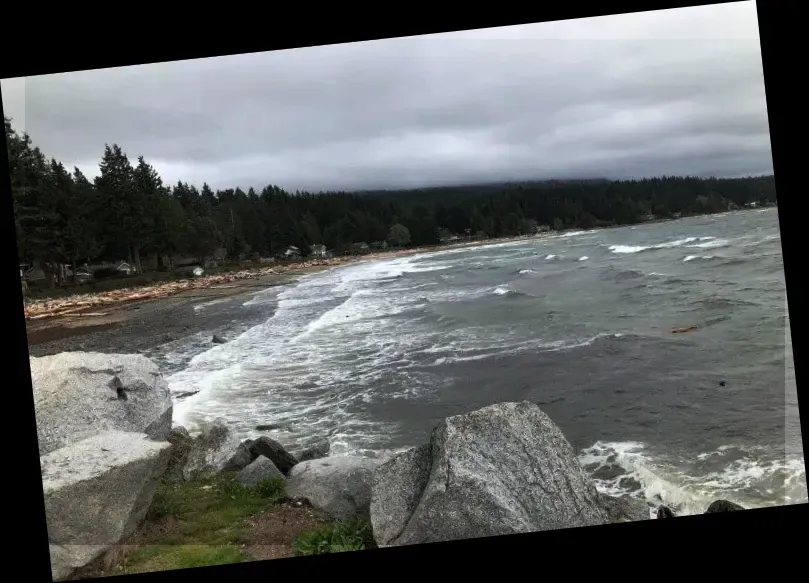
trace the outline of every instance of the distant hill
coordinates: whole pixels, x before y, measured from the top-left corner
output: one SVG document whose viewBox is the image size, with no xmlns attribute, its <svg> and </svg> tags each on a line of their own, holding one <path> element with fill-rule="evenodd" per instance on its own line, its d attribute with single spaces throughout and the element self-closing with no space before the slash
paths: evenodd
<svg viewBox="0 0 809 583">
<path fill-rule="evenodd" d="M 354 191 L 358 195 L 374 195 L 399 194 L 407 192 L 418 193 L 433 193 L 437 194 L 463 191 L 468 194 L 485 194 L 506 189 L 511 189 L 520 187 L 527 188 L 552 188 L 556 186 L 567 186 L 579 184 L 590 185 L 607 184 L 614 181 L 606 178 L 595 178 L 593 179 L 557 179 L 537 180 L 503 181 L 480 183 L 420 187 L 416 188 L 374 189 Z"/>
</svg>

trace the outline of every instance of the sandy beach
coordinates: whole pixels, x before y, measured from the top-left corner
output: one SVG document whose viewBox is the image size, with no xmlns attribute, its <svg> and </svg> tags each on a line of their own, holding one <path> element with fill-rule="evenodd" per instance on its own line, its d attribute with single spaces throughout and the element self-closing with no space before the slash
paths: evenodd
<svg viewBox="0 0 809 583">
<path fill-rule="evenodd" d="M 228 306 L 240 306 L 254 294 L 265 289 L 292 283 L 301 276 L 325 268 L 320 267 L 290 271 L 283 274 L 235 281 L 229 284 L 180 292 L 170 296 L 111 304 L 102 308 L 79 313 L 26 322 L 30 356 L 40 356 L 67 351 L 91 351 L 133 353 L 149 349 L 182 336 L 216 328 L 229 322 Z M 198 304 L 217 305 L 221 308 L 215 311 L 194 309 Z"/>
<path fill-rule="evenodd" d="M 30 356 L 40 356 L 67 351 L 140 352 L 180 337 L 224 327 L 232 321 L 232 308 L 241 307 L 239 318 L 258 321 L 270 317 L 265 308 L 254 313 L 244 309 L 243 303 L 260 291 L 293 283 L 303 276 L 346 265 L 447 249 L 504 242 L 526 238 L 466 241 L 434 248 L 414 248 L 371 253 L 359 256 L 340 257 L 327 260 L 303 262 L 298 266 L 278 266 L 257 270 L 248 270 L 223 276 L 205 276 L 179 283 L 175 282 L 144 288 L 32 302 L 26 306 L 26 323 Z M 215 310 L 194 309 L 201 304 L 216 306 Z"/>
</svg>

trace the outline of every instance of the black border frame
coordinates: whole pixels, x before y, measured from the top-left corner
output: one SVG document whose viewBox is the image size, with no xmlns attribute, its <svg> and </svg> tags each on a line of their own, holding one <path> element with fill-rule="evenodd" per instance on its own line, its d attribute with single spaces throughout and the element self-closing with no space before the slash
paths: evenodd
<svg viewBox="0 0 809 583">
<path fill-rule="evenodd" d="M 247 7 L 231 18 L 218 7 L 198 14 L 151 9 L 151 5 L 122 6 L 98 16 L 98 8 L 70 7 L 68 17 L 43 7 L 5 8 L 2 78 L 347 42 L 430 33 L 720 3 L 726 2 L 646 2 L 614 1 L 608 6 L 596 4 L 551 3 L 531 10 L 525 5 L 495 12 L 492 5 L 449 7 L 443 12 L 417 5 L 368 7 L 314 7 L 266 7 L 263 17 L 253 20 Z M 549 560 L 571 554 L 574 562 L 553 560 L 553 567 L 581 572 L 592 566 L 596 573 L 645 578 L 648 561 L 654 562 L 654 575 L 672 571 L 701 574 L 710 569 L 711 557 L 726 576 L 735 569 L 746 569 L 757 559 L 770 564 L 769 544 L 782 560 L 793 562 L 802 558 L 790 549 L 800 538 L 790 533 L 806 525 L 807 504 L 774 508 L 689 517 L 671 521 L 651 521 L 347 553 L 116 577 L 121 580 L 232 579 L 318 572 L 333 576 L 342 567 L 354 575 L 365 567 L 378 576 L 389 577 L 393 574 L 377 562 L 394 562 L 399 573 L 429 574 L 428 564 L 446 565 L 451 573 L 479 569 L 488 562 L 496 573 L 526 568 L 527 573 L 550 574 Z M 25 322 L 20 306 L 22 297 L 15 270 L 4 270 L 16 315 L 8 321 L 14 328 L 15 377 L 5 410 L 23 426 L 7 444 L 12 456 L 5 523 L 27 533 L 14 540 L 27 558 L 17 566 L 8 552 L 5 565 L 13 576 L 23 572 L 24 579 L 51 580 Z M 779 63 L 792 63 L 775 42 L 786 35 L 775 23 L 788 17 L 787 5 L 758 0 L 757 4 L 774 169 L 780 199 L 778 209 L 792 331 L 801 330 L 799 313 L 798 245 L 801 234 L 798 187 L 791 191 L 788 157 L 799 149 L 788 147 L 786 123 L 799 118 L 787 108 L 790 92 L 777 72 Z M 9 180 L 2 179 L 0 185 L 6 204 L 6 246 L 17 256 Z M 0 156 L 0 175 L 8 176 L 7 154 Z M 799 337 L 793 332 L 793 353 L 798 353 Z M 809 448 L 803 431 L 804 452 Z"/>
</svg>

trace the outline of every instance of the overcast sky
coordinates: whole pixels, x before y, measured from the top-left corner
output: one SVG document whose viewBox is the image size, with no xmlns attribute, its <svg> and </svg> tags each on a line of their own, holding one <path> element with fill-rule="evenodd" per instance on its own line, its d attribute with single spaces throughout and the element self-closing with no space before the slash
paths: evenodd
<svg viewBox="0 0 809 583">
<path fill-rule="evenodd" d="M 292 189 L 386 188 L 533 178 L 634 177 L 667 174 L 733 176 L 770 173 L 772 164 L 755 2 L 730 4 L 510 27 L 16 79 L 2 80 L 3 105 L 18 131 L 25 129 L 45 153 L 94 177 L 105 143 L 119 143 L 133 161 L 142 154 L 168 182 L 209 183 L 213 188 L 262 187 L 269 183 Z"/>
</svg>

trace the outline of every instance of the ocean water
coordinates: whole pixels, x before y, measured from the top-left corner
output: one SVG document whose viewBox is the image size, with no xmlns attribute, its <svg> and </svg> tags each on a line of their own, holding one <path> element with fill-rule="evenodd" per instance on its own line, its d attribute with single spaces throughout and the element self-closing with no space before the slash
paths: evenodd
<svg viewBox="0 0 809 583">
<path fill-rule="evenodd" d="M 266 321 L 234 331 L 230 342 L 213 347 L 195 338 L 161 356 L 171 369 L 168 382 L 177 397 L 175 422 L 192 430 L 217 417 L 225 417 L 243 437 L 256 436 L 256 424 L 274 424 L 271 435 L 294 450 L 327 436 L 334 455 L 369 454 L 422 444 L 439 419 L 501 401 L 529 400 L 540 405 L 563 430 L 602 491 L 671 505 L 683 513 L 700 512 L 719 496 L 753 508 L 807 501 L 807 496 L 777 211 L 757 210 L 447 250 L 338 268 L 310 276 L 291 286 L 259 293 L 245 307 L 266 307 Z M 691 332 L 672 334 L 671 329 L 692 326 Z"/>
</svg>

